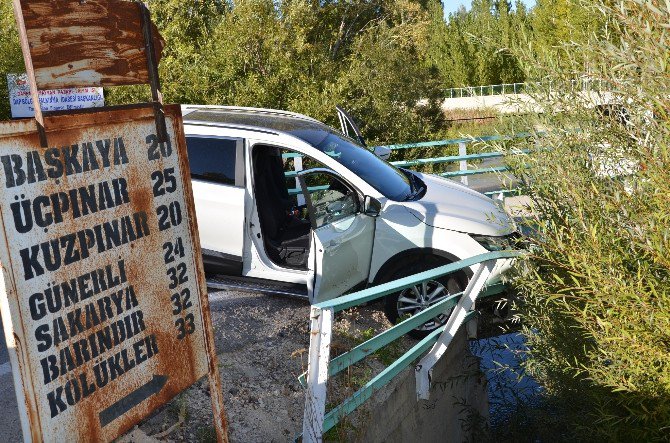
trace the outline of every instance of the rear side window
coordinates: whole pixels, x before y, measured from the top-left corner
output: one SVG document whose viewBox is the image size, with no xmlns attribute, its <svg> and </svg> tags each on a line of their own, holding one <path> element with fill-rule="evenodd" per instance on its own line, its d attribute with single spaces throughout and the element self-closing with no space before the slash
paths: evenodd
<svg viewBox="0 0 670 443">
<path fill-rule="evenodd" d="M 216 182 L 228 185 L 235 185 L 236 151 L 237 140 L 229 139 L 198 137 L 186 137 L 191 176 L 194 179 L 198 179 Z"/>
</svg>

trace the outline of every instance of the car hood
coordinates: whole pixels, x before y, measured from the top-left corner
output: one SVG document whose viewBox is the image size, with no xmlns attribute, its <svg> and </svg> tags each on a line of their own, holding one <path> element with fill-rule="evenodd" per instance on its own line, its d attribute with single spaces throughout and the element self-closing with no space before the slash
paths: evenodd
<svg viewBox="0 0 670 443">
<path fill-rule="evenodd" d="M 436 176 L 413 172 L 425 182 L 427 190 L 421 199 L 402 203 L 410 213 L 429 226 L 473 234 L 499 236 L 510 234 L 516 229 L 514 223 L 509 215 L 490 198 L 454 181 Z"/>
</svg>

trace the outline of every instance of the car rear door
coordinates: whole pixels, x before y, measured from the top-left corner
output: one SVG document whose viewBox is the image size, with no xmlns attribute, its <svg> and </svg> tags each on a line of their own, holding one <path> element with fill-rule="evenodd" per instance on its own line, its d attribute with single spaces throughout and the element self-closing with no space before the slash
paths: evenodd
<svg viewBox="0 0 670 443">
<path fill-rule="evenodd" d="M 367 279 L 369 275 L 375 229 L 375 218 L 364 214 L 362 210 L 362 196 L 347 182 L 333 171 L 323 168 L 316 168 L 299 172 L 298 176 L 307 207 L 312 228 L 312 242 L 314 262 L 310 264 L 314 272 L 312 304 L 337 297 Z"/>
<path fill-rule="evenodd" d="M 241 275 L 242 269 L 245 188 L 244 177 L 244 140 L 240 138 L 232 138 L 207 135 L 192 135 L 186 136 L 189 161 L 197 220 L 205 267 L 208 271 L 230 275 Z"/>
</svg>

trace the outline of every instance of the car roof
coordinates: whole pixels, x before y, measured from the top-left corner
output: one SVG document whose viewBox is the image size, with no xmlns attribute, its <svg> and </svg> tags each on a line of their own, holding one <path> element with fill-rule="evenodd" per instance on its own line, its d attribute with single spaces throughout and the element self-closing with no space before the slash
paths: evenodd
<svg viewBox="0 0 670 443">
<path fill-rule="evenodd" d="M 299 114 L 280 110 L 219 106 L 208 106 L 186 105 L 182 107 L 185 124 L 202 124 L 225 127 L 232 127 L 256 131 L 266 131 L 286 133 L 301 139 L 315 146 L 325 139 L 328 135 L 337 131 L 315 119 Z"/>
</svg>

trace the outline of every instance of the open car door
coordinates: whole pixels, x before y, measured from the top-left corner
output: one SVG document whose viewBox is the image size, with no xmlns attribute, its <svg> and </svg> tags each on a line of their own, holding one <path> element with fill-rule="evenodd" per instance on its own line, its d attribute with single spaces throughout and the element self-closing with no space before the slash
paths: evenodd
<svg viewBox="0 0 670 443">
<path fill-rule="evenodd" d="M 391 152 L 389 148 L 382 146 L 377 146 L 369 149 L 359 128 L 356 124 L 353 119 L 344 109 L 339 106 L 336 106 L 341 127 L 341 130 L 343 134 L 358 141 L 363 147 L 367 148 L 374 152 L 375 155 L 384 160 L 389 160 Z M 350 128 L 354 135 L 350 135 L 349 130 Z"/>
<path fill-rule="evenodd" d="M 325 168 L 315 168 L 299 172 L 298 175 L 312 226 L 312 235 L 314 282 L 311 302 L 316 303 L 338 297 L 358 284 L 366 280 L 369 275 L 375 231 L 375 220 L 374 213 L 364 211 L 365 201 L 353 187 L 333 171 Z"/>
<path fill-rule="evenodd" d="M 348 137 L 356 139 L 363 147 L 367 147 L 361 132 L 351 116 L 342 108 L 340 106 L 336 106 L 341 127 L 342 133 Z M 351 128 L 353 135 L 349 135 L 349 129 Z"/>
</svg>

